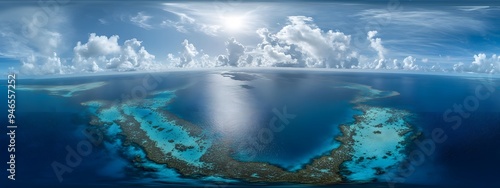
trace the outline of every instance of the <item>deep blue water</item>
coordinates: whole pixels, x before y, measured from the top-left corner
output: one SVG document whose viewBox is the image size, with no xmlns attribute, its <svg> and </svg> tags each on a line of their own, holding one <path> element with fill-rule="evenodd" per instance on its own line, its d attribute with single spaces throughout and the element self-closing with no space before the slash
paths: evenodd
<svg viewBox="0 0 500 188">
<path fill-rule="evenodd" d="M 254 157 L 250 155 L 234 155 L 242 161 L 252 161 L 269 162 L 290 170 L 294 170 L 307 163 L 311 159 L 337 147 L 333 138 L 340 134 L 338 124 L 346 124 L 354 121 L 353 115 L 361 113 L 351 108 L 354 106 L 348 102 L 355 97 L 355 91 L 346 89 L 337 89 L 329 87 L 333 82 L 321 81 L 284 74 L 264 75 L 272 81 L 261 82 L 250 80 L 254 78 L 245 78 L 249 80 L 224 78 L 211 81 L 212 77 L 219 77 L 221 76 L 208 74 L 193 86 L 179 92 L 177 97 L 169 110 L 177 115 L 195 123 L 220 132 L 223 137 L 228 137 L 235 142 L 234 147 L 238 148 L 242 142 L 247 142 L 257 143 L 256 149 L 259 153 Z M 279 120 L 276 122 L 277 126 L 283 125 L 282 130 L 276 131 L 271 130 L 273 136 L 258 137 L 262 130 L 270 128 L 269 123 L 275 115 L 273 108 L 284 114 L 285 107 L 288 114 L 293 114 L 294 118 L 290 118 L 288 124 Z M 216 102 L 237 101 L 229 106 L 212 105 L 212 100 L 219 96 L 225 97 L 223 101 Z M 229 82 L 228 87 L 219 87 L 222 82 Z M 238 86 L 247 85 L 254 86 L 250 89 Z M 241 112 L 247 113 L 241 116 Z"/>
<path fill-rule="evenodd" d="M 441 127 L 449 138 L 444 143 L 436 144 L 435 152 L 425 158 L 424 163 L 416 167 L 412 174 L 404 178 L 401 188 L 411 185 L 457 186 L 478 186 L 493 187 L 500 184 L 497 171 L 500 167 L 500 148 L 497 143 L 500 139 L 500 80 L 483 79 L 497 90 L 484 100 L 480 100 L 478 109 L 471 112 L 469 118 L 462 118 L 461 126 L 455 130 L 451 128 L 455 122 L 446 122 L 443 118 L 443 113 L 455 104 L 461 104 L 469 96 L 474 96 L 476 87 L 482 84 L 481 79 L 472 79 L 460 77 L 402 74 L 281 71 L 248 71 L 259 75 L 232 74 L 233 78 L 225 77 L 209 72 L 190 72 L 162 73 L 160 77 L 161 83 L 156 89 L 179 89 L 175 101 L 167 108 L 173 113 L 193 123 L 215 132 L 218 136 L 232 140 L 236 146 L 244 139 L 255 137 L 275 115 L 272 110 L 275 108 L 281 111 L 285 105 L 289 112 L 297 116 L 281 131 L 273 134 L 273 140 L 263 148 L 255 158 L 248 159 L 240 156 L 242 160 L 265 161 L 291 169 L 313 157 L 321 154 L 335 147 L 334 136 L 339 134 L 338 125 L 353 122 L 352 116 L 357 113 L 349 102 L 355 95 L 357 91 L 346 89 L 334 89 L 329 86 L 339 82 L 348 82 L 369 85 L 376 89 L 400 92 L 398 96 L 370 101 L 369 105 L 403 109 L 415 114 L 417 118 L 410 123 L 423 132 L 422 140 L 431 137 L 431 131 Z M 110 152 L 102 146 L 95 146 L 91 154 L 82 158 L 82 163 L 64 176 L 64 181 L 59 183 L 50 165 L 55 161 L 64 162 L 67 153 L 66 146 L 75 148 L 77 144 L 86 138 L 80 131 L 86 127 L 89 120 L 85 108 L 78 103 L 89 100 L 108 100 L 125 99 L 132 94 L 133 87 L 142 84 L 145 75 L 121 75 L 58 79 L 18 80 L 18 85 L 46 85 L 75 84 L 99 81 L 107 81 L 108 86 L 84 92 L 76 97 L 68 98 L 49 95 L 40 91 L 18 91 L 16 115 L 17 124 L 16 175 L 17 184 L 80 185 L 111 184 L 128 180 L 145 178 L 134 171 L 130 171 L 130 164 L 115 152 Z M 6 180 L 7 172 L 2 169 L 2 185 Z M 8 161 L 4 148 L 0 161 Z M 8 143 L 7 137 L 3 134 L 0 143 Z M 2 116 L 0 120 L 6 122 L 6 117 Z M 265 82 L 259 76 L 267 77 Z M 5 126 L 1 128 L 2 132 L 6 132 Z M 6 89 L 3 85 L 4 94 Z"/>
</svg>

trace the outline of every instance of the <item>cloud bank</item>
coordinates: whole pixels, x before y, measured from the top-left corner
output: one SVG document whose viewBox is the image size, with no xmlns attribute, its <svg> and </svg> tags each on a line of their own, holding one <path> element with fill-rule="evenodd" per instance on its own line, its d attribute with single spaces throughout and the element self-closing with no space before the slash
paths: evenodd
<svg viewBox="0 0 500 188">
<path fill-rule="evenodd" d="M 134 38 L 126 41 L 121 46 L 118 42 L 119 36 L 115 35 L 109 37 L 105 36 L 99 36 L 94 33 L 91 33 L 86 43 L 78 42 L 73 49 L 74 56 L 71 61 L 65 64 L 61 63 L 61 59 L 54 52 L 52 56 L 35 58 L 35 56 L 31 56 L 25 60 L 22 61 L 22 66 L 20 72 L 24 74 L 33 75 L 64 74 L 109 71 L 124 71 L 147 70 L 153 70 L 157 64 L 155 61 L 155 56 L 147 52 L 144 46 L 141 45 L 141 42 Z"/>
<path fill-rule="evenodd" d="M 120 43 L 119 35 L 102 36 L 92 33 L 86 42 L 77 42 L 73 49 L 73 58 L 62 60 L 55 52 L 45 56 L 30 56 L 22 61 L 21 73 L 35 75 L 84 73 L 86 72 L 123 71 L 152 70 L 160 70 L 174 68 L 236 67 L 289 67 L 312 68 L 359 69 L 381 69 L 427 71 L 456 72 L 500 73 L 500 57 L 494 54 L 489 57 L 483 53 L 475 54 L 471 63 L 458 63 L 448 68 L 443 68 L 437 64 L 431 64 L 427 58 L 418 57 L 422 62 L 417 62 L 417 57 L 411 56 L 404 57 L 402 61 L 391 57 L 381 38 L 377 37 L 379 31 L 373 30 L 366 33 L 366 39 L 369 45 L 365 49 L 370 49 L 377 54 L 375 55 L 368 51 L 361 51 L 351 43 L 351 35 L 338 31 L 320 29 L 314 22 L 313 18 L 304 16 L 289 16 L 285 26 L 273 33 L 266 28 L 256 29 L 255 34 L 262 40 L 255 46 L 246 46 L 234 38 L 228 38 L 225 42 L 225 54 L 208 55 L 186 39 L 180 44 L 182 50 L 177 53 L 168 53 L 166 58 L 156 59 L 155 55 L 149 53 L 139 40 L 132 38 Z M 147 29 L 148 17 L 141 12 L 130 20 Z M 195 23 L 191 18 L 180 15 L 184 23 Z M 170 21 L 170 25 L 182 31 L 182 26 Z M 56 39 L 53 45 L 57 45 Z"/>
<path fill-rule="evenodd" d="M 468 72 L 487 73 L 493 74 L 496 73 L 500 73 L 500 56 L 495 54 L 491 55 L 488 59 L 487 54 L 482 53 L 474 55 L 474 61 L 467 65 L 461 62 L 453 66 L 453 70 L 457 72 Z"/>
</svg>

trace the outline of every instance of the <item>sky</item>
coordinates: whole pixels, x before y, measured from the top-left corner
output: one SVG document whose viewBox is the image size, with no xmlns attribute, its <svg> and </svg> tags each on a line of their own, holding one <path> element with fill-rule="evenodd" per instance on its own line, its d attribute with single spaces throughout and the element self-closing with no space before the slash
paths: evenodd
<svg viewBox="0 0 500 188">
<path fill-rule="evenodd" d="M 0 72 L 14 72 L 27 75 L 47 75 L 180 69 L 226 67 L 282 67 L 344 69 L 401 70 L 428 72 L 446 72 L 452 73 L 470 72 L 490 74 L 500 73 L 500 7 L 496 1 L 410 1 L 404 0 L 348 1 L 266 1 L 250 2 L 238 0 L 186 1 L 125 1 L 40 0 L 23 2 L 9 1 L 0 2 Z"/>
</svg>

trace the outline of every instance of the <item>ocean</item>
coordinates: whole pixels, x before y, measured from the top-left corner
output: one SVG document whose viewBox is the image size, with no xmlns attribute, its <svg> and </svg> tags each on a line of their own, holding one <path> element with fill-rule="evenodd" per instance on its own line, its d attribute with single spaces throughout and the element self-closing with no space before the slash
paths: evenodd
<svg viewBox="0 0 500 188">
<path fill-rule="evenodd" d="M 204 136 L 226 142 L 234 151 L 230 156 L 239 161 L 267 163 L 291 172 L 297 172 L 315 159 L 327 155 L 342 144 L 337 138 L 342 135 L 340 125 L 350 126 L 356 122 L 355 116 L 364 114 L 357 106 L 361 105 L 405 111 L 412 115 L 407 122 L 417 136 L 405 148 L 405 160 L 414 167 L 411 171 L 398 165 L 391 167 L 385 174 L 374 176 L 363 183 L 378 180 L 377 187 L 389 187 L 387 180 L 397 180 L 396 187 L 434 187 L 479 186 L 490 187 L 500 184 L 496 171 L 500 166 L 500 148 L 496 145 L 500 137 L 500 80 L 487 77 L 450 76 L 421 74 L 274 70 L 259 71 L 253 70 L 235 70 L 215 71 L 191 71 L 43 79 L 18 79 L 16 98 L 16 184 L 58 186 L 67 185 L 95 185 L 99 186 L 116 185 L 171 185 L 199 186 L 209 183 L 210 179 L 184 177 L 180 172 L 148 160 L 140 144 L 130 142 L 119 126 L 115 124 L 106 129 L 102 143 L 94 144 L 84 131 L 93 128 L 91 106 L 81 104 L 90 101 L 99 101 L 104 105 L 116 105 L 130 101 L 137 105 L 150 106 L 166 96 L 158 94 L 167 91 L 170 98 L 157 107 L 202 129 Z M 354 103 L 362 90 L 352 89 L 353 83 L 357 86 L 370 86 L 371 91 L 392 92 L 399 94 Z M 441 143 L 435 143 L 429 155 L 415 143 L 431 139 L 437 128 L 447 139 Z M 255 184 L 225 177 L 221 180 L 235 187 Z M 55 162 L 69 167 L 60 180 L 54 167 Z M 72 158 L 67 154 L 78 149 L 88 151 L 88 155 Z M 372 187 L 373 184 L 359 184 L 349 181 L 349 175 L 343 174 L 347 181 L 354 184 L 346 187 Z M 239 147 L 249 142 L 255 150 L 250 154 Z M 151 168 L 138 168 L 133 156 L 141 156 L 142 164 Z M 1 161 L 9 161 L 6 152 L 2 152 Z M 2 143 L 9 143 L 5 135 L 0 138 Z M 67 160 L 80 163 L 68 166 Z M 9 174 L 4 170 L 1 175 L 5 177 Z M 6 114 L 0 121 L 7 122 Z M 349 84 L 347 88 L 337 86 Z M 2 109 L 7 112 L 7 104 Z M 8 132 L 4 126 L 1 131 Z"/>
</svg>

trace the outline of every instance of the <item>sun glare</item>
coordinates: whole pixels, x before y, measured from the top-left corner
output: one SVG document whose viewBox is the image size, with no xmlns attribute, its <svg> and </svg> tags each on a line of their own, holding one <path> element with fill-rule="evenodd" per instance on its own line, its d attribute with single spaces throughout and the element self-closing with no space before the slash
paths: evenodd
<svg viewBox="0 0 500 188">
<path fill-rule="evenodd" d="M 242 29 L 244 27 L 245 21 L 244 17 L 240 16 L 227 16 L 223 18 L 222 19 L 222 20 L 224 27 L 227 31 L 238 31 Z"/>
</svg>

